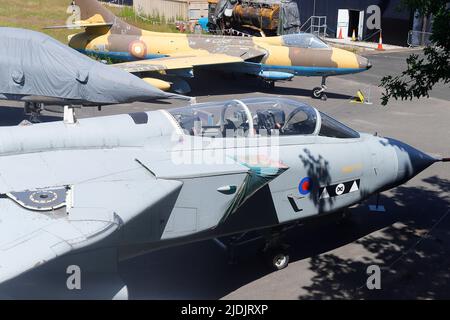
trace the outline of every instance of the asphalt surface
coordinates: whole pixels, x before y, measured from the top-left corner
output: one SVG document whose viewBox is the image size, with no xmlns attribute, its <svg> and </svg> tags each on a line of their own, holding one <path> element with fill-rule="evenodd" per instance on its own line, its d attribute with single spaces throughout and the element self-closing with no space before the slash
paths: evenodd
<svg viewBox="0 0 450 320">
<path fill-rule="evenodd" d="M 238 248 L 236 264 L 228 264 L 227 254 L 211 240 L 158 251 L 121 263 L 120 272 L 128 287 L 131 298 L 140 299 L 356 299 L 416 299 L 450 298 L 450 164 L 437 163 L 402 186 L 381 194 L 380 203 L 385 206 L 387 212 L 370 212 L 367 205 L 376 203 L 374 197 L 362 204 L 350 209 L 350 215 L 344 222 L 332 215 L 290 230 L 286 240 L 290 244 L 291 264 L 282 271 L 270 272 L 261 261 L 257 253 L 258 241 Z M 285 96 L 309 103 L 355 129 L 398 139 L 434 156 L 450 156 L 450 91 L 443 86 L 438 86 L 427 99 L 408 101 L 392 101 L 386 108 L 380 105 L 381 90 L 378 86 L 383 75 L 397 73 L 403 70 L 408 52 L 371 55 L 373 69 L 360 74 L 328 79 L 328 101 L 310 99 L 310 90 L 320 84 L 319 78 L 296 78 L 292 81 L 278 84 L 273 91 L 265 91 L 250 78 L 235 78 L 204 72 L 197 74 L 197 78 L 191 81 L 193 92 L 199 102 L 267 95 Z M 177 101 L 172 103 L 153 104 L 141 103 L 104 108 L 102 113 L 95 109 L 88 109 L 78 112 L 79 118 L 179 106 L 184 103 Z M 24 119 L 20 104 L 2 101 L 0 105 L 0 125 L 14 125 Z M 373 263 L 381 267 L 381 290 L 366 289 L 367 267 Z M 349 101 L 359 88 L 368 95 L 373 104 L 354 104 Z M 46 121 L 59 120 L 62 115 L 45 113 L 41 120 Z"/>
</svg>

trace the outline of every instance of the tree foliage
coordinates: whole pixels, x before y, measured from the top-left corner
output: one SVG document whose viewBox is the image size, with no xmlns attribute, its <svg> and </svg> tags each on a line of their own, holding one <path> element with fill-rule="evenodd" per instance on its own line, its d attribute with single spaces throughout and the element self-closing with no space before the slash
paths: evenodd
<svg viewBox="0 0 450 320">
<path fill-rule="evenodd" d="M 423 55 L 412 54 L 407 59 L 407 69 L 399 75 L 393 76 L 386 76 L 382 78 L 380 86 L 385 89 L 382 98 L 382 104 L 386 105 L 391 98 L 404 100 L 416 98 L 429 97 L 429 93 L 436 84 L 442 82 L 447 85 L 450 81 L 450 4 L 447 4 L 448 0 L 403 0 L 402 3 L 413 10 L 418 10 L 421 15 L 433 18 L 432 34 L 430 38 L 432 44 L 423 50 Z"/>
</svg>

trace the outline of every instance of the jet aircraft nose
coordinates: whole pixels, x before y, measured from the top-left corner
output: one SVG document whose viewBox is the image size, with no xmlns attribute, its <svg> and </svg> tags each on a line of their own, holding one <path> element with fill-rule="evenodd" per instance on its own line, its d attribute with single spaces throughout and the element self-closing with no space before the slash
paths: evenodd
<svg viewBox="0 0 450 320">
<path fill-rule="evenodd" d="M 396 181 L 399 183 L 405 182 L 418 174 L 439 160 L 432 157 L 412 147 L 407 144 L 397 140 L 389 138 L 387 138 L 387 143 L 394 147 L 395 152 L 397 156 L 398 164 L 398 168 Z"/>
<path fill-rule="evenodd" d="M 360 69 L 364 69 L 368 70 L 372 67 L 372 63 L 366 58 L 361 56 L 358 56 L 358 61 L 359 67 Z"/>
</svg>

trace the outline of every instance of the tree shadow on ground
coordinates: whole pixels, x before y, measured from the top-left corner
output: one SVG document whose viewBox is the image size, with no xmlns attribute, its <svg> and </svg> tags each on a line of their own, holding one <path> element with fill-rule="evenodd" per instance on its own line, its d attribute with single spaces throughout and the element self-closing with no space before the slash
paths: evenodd
<svg viewBox="0 0 450 320">
<path fill-rule="evenodd" d="M 309 258 L 310 270 L 316 274 L 311 278 L 312 284 L 301 288 L 308 293 L 298 297 L 302 299 L 334 299 L 432 297 L 449 297 L 447 278 L 450 274 L 448 256 L 450 241 L 450 235 L 447 230 L 450 223 L 450 217 L 444 220 L 438 231 L 434 230 L 432 236 L 421 242 L 419 246 L 387 271 L 384 268 L 394 261 L 413 245 L 442 215 L 449 207 L 450 199 L 441 196 L 450 189 L 449 180 L 434 177 L 424 180 L 428 185 L 436 187 L 435 190 L 416 187 L 401 187 L 394 190 L 392 197 L 382 196 L 381 203 L 388 209 L 386 213 L 369 212 L 365 204 L 353 209 L 351 217 L 344 223 L 334 214 L 309 221 L 299 228 L 290 229 L 285 238 L 290 245 L 291 263 Z M 121 271 L 132 298 L 173 299 L 218 299 L 272 272 L 262 262 L 257 253 L 260 243 L 256 241 L 239 249 L 237 265 L 227 264 L 227 255 L 211 240 L 157 251 L 122 263 Z M 379 264 L 382 270 L 382 290 L 377 291 L 364 290 L 367 277 L 366 268 L 373 263 Z M 343 246 L 347 246 L 344 251 L 328 253 L 332 250 L 339 250 Z M 420 289 L 411 290 L 420 283 Z M 374 203 L 374 199 L 369 199 L 368 203 Z"/>
<path fill-rule="evenodd" d="M 428 184 L 427 188 L 417 187 L 400 187 L 393 190 L 393 197 L 385 200 L 386 207 L 395 208 L 395 223 L 377 232 L 357 240 L 353 245 L 363 253 L 362 257 L 357 255 L 350 257 L 337 256 L 334 252 L 311 257 L 310 270 L 314 272 L 311 285 L 303 287 L 307 294 L 299 296 L 300 299 L 410 299 L 421 298 L 425 299 L 450 298 L 450 260 L 449 256 L 450 246 L 450 181 L 436 177 L 431 177 L 423 180 Z M 368 290 L 366 284 L 368 276 L 367 267 L 372 264 L 377 264 L 381 269 L 381 290 Z M 435 189 L 428 189 L 428 185 Z"/>
</svg>

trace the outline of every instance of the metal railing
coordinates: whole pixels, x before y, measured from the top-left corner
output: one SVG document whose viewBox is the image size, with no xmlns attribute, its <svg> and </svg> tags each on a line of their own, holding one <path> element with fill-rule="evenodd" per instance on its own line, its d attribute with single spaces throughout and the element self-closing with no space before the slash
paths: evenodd
<svg viewBox="0 0 450 320">
<path fill-rule="evenodd" d="M 300 27 L 300 31 L 314 34 L 319 37 L 323 37 L 323 38 L 327 36 L 327 17 L 325 16 L 312 16 Z M 303 28 L 308 27 L 305 29 Z"/>
</svg>

